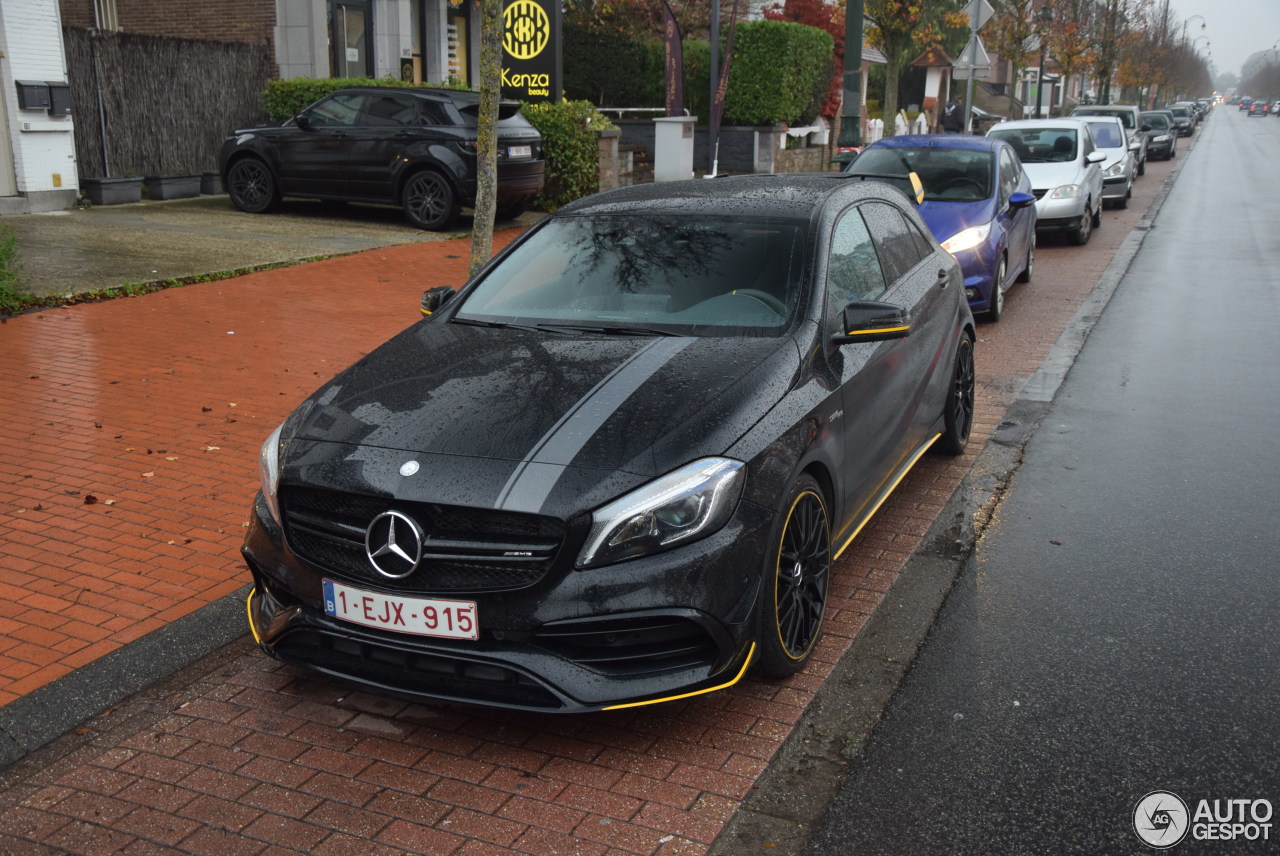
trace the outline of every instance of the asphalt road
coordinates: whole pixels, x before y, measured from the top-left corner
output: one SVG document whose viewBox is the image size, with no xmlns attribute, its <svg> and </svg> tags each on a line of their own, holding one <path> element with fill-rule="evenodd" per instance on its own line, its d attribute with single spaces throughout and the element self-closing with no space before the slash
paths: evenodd
<svg viewBox="0 0 1280 856">
<path fill-rule="evenodd" d="M 1280 549 L 1280 458 L 1275 451 L 1275 418 L 1280 412 L 1274 328 L 1280 309 L 1275 272 L 1280 265 L 1280 198 L 1272 189 L 1280 184 L 1280 122 L 1220 108 L 1207 126 L 1140 251 L 1050 407 L 971 562 L 965 567 L 910 672 L 807 851 L 810 856 L 927 853 L 1136 853 L 1148 850 L 1135 831 L 1135 810 L 1142 797 L 1160 789 L 1182 798 L 1187 811 L 1161 796 L 1170 822 L 1154 833 L 1149 811 L 1139 823 L 1163 846 L 1177 839 L 1204 801 L 1249 800 L 1245 825 L 1232 841 L 1202 839 L 1211 828 L 1194 824 L 1173 853 L 1280 853 L 1280 772 L 1276 764 L 1280 698 L 1280 648 L 1275 623 L 1280 590 L 1276 556 Z"/>
</svg>

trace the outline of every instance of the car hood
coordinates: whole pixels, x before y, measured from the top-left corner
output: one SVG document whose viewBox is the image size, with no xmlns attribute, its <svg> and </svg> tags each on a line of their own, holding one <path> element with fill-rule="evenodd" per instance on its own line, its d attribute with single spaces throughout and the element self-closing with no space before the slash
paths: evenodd
<svg viewBox="0 0 1280 856">
<path fill-rule="evenodd" d="M 967 228 L 982 225 L 992 220 L 995 215 L 995 200 L 990 198 L 974 202 L 964 202 L 927 200 L 918 207 L 918 211 L 937 240 L 941 243 Z"/>
<path fill-rule="evenodd" d="M 291 479 L 343 489 L 403 494 L 409 489 L 395 472 L 410 460 L 434 476 L 425 500 L 551 513 L 546 503 L 553 488 L 600 501 L 696 458 L 723 453 L 790 390 L 799 369 L 799 353 L 792 338 L 708 338 L 571 335 L 430 321 L 416 324 L 336 377 L 299 408 L 286 425 L 285 475 Z"/>
<path fill-rule="evenodd" d="M 1085 178 L 1084 172 L 1076 162 L 1024 163 L 1024 168 L 1033 188 L 1037 190 L 1049 190 L 1063 185 L 1083 183 Z"/>
</svg>

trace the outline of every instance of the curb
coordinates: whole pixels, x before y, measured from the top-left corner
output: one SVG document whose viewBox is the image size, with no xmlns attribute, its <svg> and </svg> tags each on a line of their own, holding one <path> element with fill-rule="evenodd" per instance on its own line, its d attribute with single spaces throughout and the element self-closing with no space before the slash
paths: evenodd
<svg viewBox="0 0 1280 856">
<path fill-rule="evenodd" d="M 956 578 L 972 562 L 978 539 L 1022 460 L 1025 446 L 1039 426 L 1074 361 L 1137 254 L 1187 160 L 1183 159 L 1172 171 L 1034 375 L 1027 382 L 912 557 L 851 644 L 752 790 L 708 851 L 707 856 L 731 856 L 766 849 L 777 856 L 801 856 L 823 822 L 854 761 L 860 757 L 876 725 L 911 666 Z"/>
</svg>

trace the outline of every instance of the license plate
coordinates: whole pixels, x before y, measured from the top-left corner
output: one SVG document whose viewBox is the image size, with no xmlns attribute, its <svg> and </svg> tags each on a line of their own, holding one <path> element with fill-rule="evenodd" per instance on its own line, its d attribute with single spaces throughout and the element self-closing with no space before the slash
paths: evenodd
<svg viewBox="0 0 1280 856">
<path fill-rule="evenodd" d="M 478 640 L 477 603 L 471 602 L 393 596 L 352 587 L 327 579 L 323 581 L 324 610 L 327 615 L 359 625 L 400 633 L 435 637 Z"/>
<path fill-rule="evenodd" d="M 509 157 L 514 158 L 529 158 L 532 154 L 532 149 L 531 145 L 516 145 L 509 147 Z"/>
</svg>

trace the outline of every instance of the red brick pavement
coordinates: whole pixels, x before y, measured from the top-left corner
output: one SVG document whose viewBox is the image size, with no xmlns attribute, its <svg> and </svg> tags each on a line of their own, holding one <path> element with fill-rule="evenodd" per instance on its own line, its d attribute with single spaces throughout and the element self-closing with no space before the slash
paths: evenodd
<svg viewBox="0 0 1280 856">
<path fill-rule="evenodd" d="M 786 682 L 745 681 L 727 692 L 655 707 L 567 718 L 403 703 L 359 693 L 269 660 L 244 640 L 97 718 L 9 770 L 0 797 L 0 853 L 353 854 L 705 854 L 907 560 L 1027 377 L 1036 369 L 1155 192 L 1168 168 L 1154 164 L 1127 212 L 1109 212 L 1087 248 L 1042 243 L 1035 281 L 1010 293 L 1003 321 L 979 325 L 979 402 L 972 451 L 956 461 L 926 456 L 836 566 L 826 635 L 808 669 Z M 420 243 L 134 298 L 21 316 L 0 327 L 0 569 L 0 702 L 6 703 L 244 584 L 247 579 L 237 553 L 256 479 L 259 442 L 293 405 L 333 373 L 414 319 L 421 289 L 464 280 L 467 243 Z"/>
</svg>

